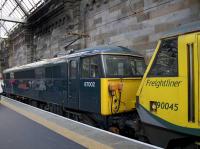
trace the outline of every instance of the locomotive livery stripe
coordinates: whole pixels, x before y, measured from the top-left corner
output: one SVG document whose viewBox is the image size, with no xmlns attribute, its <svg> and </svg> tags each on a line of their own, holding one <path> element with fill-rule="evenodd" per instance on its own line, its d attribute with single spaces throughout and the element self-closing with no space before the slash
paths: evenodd
<svg viewBox="0 0 200 149">
<path fill-rule="evenodd" d="M 156 125 L 163 128 L 172 130 L 173 131 L 177 131 L 183 134 L 191 135 L 200 136 L 200 130 L 195 128 L 190 128 L 178 126 L 171 123 L 167 121 L 166 121 L 163 119 L 154 115 L 146 109 L 140 104 L 139 104 L 137 109 L 139 114 L 140 114 L 140 117 L 142 117 L 142 121 L 143 121 L 148 124 L 151 123 L 153 123 L 150 125 Z"/>
</svg>

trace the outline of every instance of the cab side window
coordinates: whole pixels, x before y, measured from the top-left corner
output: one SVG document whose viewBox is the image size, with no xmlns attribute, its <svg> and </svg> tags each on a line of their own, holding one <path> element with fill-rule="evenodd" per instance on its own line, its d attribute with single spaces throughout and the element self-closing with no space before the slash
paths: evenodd
<svg viewBox="0 0 200 149">
<path fill-rule="evenodd" d="M 81 69 L 82 67 L 82 72 L 81 76 L 84 78 L 88 78 L 89 76 L 89 71 L 90 59 L 88 58 L 83 58 L 82 60 Z"/>
<path fill-rule="evenodd" d="M 98 62 L 97 57 L 91 57 L 90 60 L 90 77 L 94 78 L 99 77 L 98 68 Z"/>
<path fill-rule="evenodd" d="M 144 59 L 140 58 L 132 58 L 131 57 L 130 62 L 132 69 L 132 71 L 134 76 L 143 76 L 143 75 L 145 71 L 146 67 Z"/>
<path fill-rule="evenodd" d="M 10 73 L 6 73 L 5 75 L 5 79 L 10 79 Z"/>
<path fill-rule="evenodd" d="M 99 76 L 99 72 L 98 57 L 96 56 L 92 56 L 90 57 L 86 57 L 81 59 L 81 77 L 84 78 L 98 78 Z"/>
<path fill-rule="evenodd" d="M 76 60 L 72 60 L 71 62 L 70 60 L 70 79 L 76 79 L 77 75 L 77 61 Z"/>
<path fill-rule="evenodd" d="M 151 68 L 148 74 L 149 77 L 167 77 L 178 76 L 178 44 L 177 46 L 178 40 L 176 36 L 175 38 L 165 39 L 162 41 L 155 59 Z"/>
</svg>

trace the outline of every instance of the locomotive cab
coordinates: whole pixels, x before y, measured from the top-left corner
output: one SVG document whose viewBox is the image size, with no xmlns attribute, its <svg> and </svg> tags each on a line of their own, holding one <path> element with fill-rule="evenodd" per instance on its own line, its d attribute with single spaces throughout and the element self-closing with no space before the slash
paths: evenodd
<svg viewBox="0 0 200 149">
<path fill-rule="evenodd" d="M 185 147 L 191 143 L 187 140 L 199 140 L 200 136 L 200 62 L 200 39 L 199 24 L 178 30 L 163 37 L 159 42 L 142 80 L 142 82 L 137 93 L 137 110 L 144 125 L 145 132 L 151 143 L 164 147 L 172 147 L 169 145 Z M 189 32 L 188 29 L 192 29 Z"/>
<path fill-rule="evenodd" d="M 137 55 L 132 54 L 128 49 L 124 48 L 124 52 L 117 53 L 115 49 L 107 51 L 106 50 L 100 53 L 95 55 L 85 56 L 80 57 L 80 85 L 79 83 L 80 89 L 80 109 L 86 110 L 91 112 L 98 113 L 104 116 L 114 115 L 114 114 L 127 112 L 135 110 L 135 100 L 136 102 L 135 96 L 145 69 L 145 64 L 143 56 Z M 120 47 L 118 50 L 122 48 Z"/>
</svg>

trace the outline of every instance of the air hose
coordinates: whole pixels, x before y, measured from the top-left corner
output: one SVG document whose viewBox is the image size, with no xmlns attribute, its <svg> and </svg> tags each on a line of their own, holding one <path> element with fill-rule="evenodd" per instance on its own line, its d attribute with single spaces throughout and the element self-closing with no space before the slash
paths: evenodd
<svg viewBox="0 0 200 149">
<path fill-rule="evenodd" d="M 110 97 L 112 98 L 111 101 L 111 113 L 114 114 L 115 114 L 119 111 L 121 103 L 121 92 L 119 92 L 119 97 L 118 99 L 116 91 L 114 91 L 114 95 Z M 115 108 L 114 109 L 115 109 L 113 113 L 113 103 L 115 104 L 117 101 L 118 103 L 117 107 L 116 105 Z M 115 98 L 114 99 L 114 97 L 115 97 Z"/>
</svg>

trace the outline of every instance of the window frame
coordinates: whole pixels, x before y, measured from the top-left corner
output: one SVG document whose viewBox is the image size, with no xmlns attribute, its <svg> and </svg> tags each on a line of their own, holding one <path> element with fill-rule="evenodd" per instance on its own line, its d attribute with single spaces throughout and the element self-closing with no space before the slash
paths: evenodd
<svg viewBox="0 0 200 149">
<path fill-rule="evenodd" d="M 69 79 L 77 79 L 78 77 L 77 72 L 78 74 L 78 63 L 77 59 L 70 59 L 69 62 Z M 75 70 L 76 68 L 76 73 L 75 77 L 72 77 L 71 73 L 72 75 L 72 71 L 71 67 L 72 69 L 71 65 L 73 61 L 74 62 L 76 63 L 76 67 Z"/>
<path fill-rule="evenodd" d="M 80 60 L 80 78 L 84 78 L 85 79 L 86 78 L 90 78 L 90 59 L 88 56 L 84 56 L 86 57 L 81 57 Z M 89 67 L 89 72 L 87 74 L 89 77 L 84 77 L 86 76 L 83 77 L 83 59 L 88 59 L 89 61 L 89 65 L 88 63 Z"/>
<path fill-rule="evenodd" d="M 102 76 L 102 69 L 103 71 L 101 61 L 100 54 L 95 54 L 97 55 L 92 55 L 80 57 L 80 78 L 83 79 L 95 79 L 103 77 Z M 97 70 L 98 70 L 98 76 L 94 77 L 91 76 L 91 59 L 92 57 L 96 57 L 97 59 L 96 58 L 97 62 L 98 67 L 99 66 Z M 83 67 L 83 59 L 89 59 L 89 74 L 88 72 L 89 76 L 90 77 L 83 77 L 82 75 L 83 69 L 82 65 Z"/>
<path fill-rule="evenodd" d="M 57 65 L 50 65 L 45 67 L 45 78 L 48 79 L 55 79 L 62 78 L 61 71 L 61 65 L 59 64 L 55 64 Z M 51 76 L 50 77 L 46 75 L 49 74 L 46 72 L 50 71 L 51 72 Z M 57 73 L 57 70 L 59 70 L 59 73 Z"/>
<path fill-rule="evenodd" d="M 111 56 L 128 56 L 130 60 L 131 58 L 136 59 L 140 59 L 144 60 L 144 66 L 146 71 L 146 65 L 144 57 L 137 56 L 133 55 L 129 55 L 117 54 L 103 54 L 102 57 L 103 68 L 104 70 L 103 69 L 104 73 L 104 77 L 107 78 L 139 78 L 143 77 L 144 73 L 146 72 L 144 71 L 143 75 L 139 75 L 125 76 L 122 77 L 121 75 L 108 75 L 106 74 L 105 63 L 105 56 L 108 56 L 106 55 Z M 131 64 L 130 65 L 131 67 Z"/>
<path fill-rule="evenodd" d="M 135 75 L 132 77 L 143 77 L 143 76 L 145 72 L 147 67 L 145 61 L 146 60 L 142 57 L 139 57 L 133 56 L 134 58 L 134 63 L 135 67 L 137 70 L 138 71 L 137 67 L 137 63 L 136 60 L 141 60 L 142 61 L 143 59 L 144 63 L 144 70 L 143 75 Z M 135 71 L 136 71 L 136 70 L 135 69 Z"/>
<path fill-rule="evenodd" d="M 155 57 L 153 62 L 152 65 L 151 65 L 147 75 L 148 78 L 152 78 L 161 77 L 159 78 L 168 77 L 179 77 L 179 65 L 178 64 L 179 56 L 178 41 L 178 36 L 172 36 L 174 37 L 170 37 L 162 39 L 161 38 L 160 44 L 158 48 L 158 50 Z M 150 74 L 151 70 L 155 67 L 157 60 L 159 54 L 161 50 L 160 49 L 161 45 L 164 39 L 165 40 L 170 40 L 171 39 L 176 39 L 177 41 L 177 59 L 176 63 L 177 67 L 177 73 L 172 75 L 166 75 L 162 76 L 158 75 L 152 75 Z"/>
<path fill-rule="evenodd" d="M 5 78 L 3 79 L 7 80 L 10 80 L 11 79 L 10 74 L 10 72 L 6 73 L 5 74 Z"/>
<path fill-rule="evenodd" d="M 29 69 L 26 69 L 13 72 L 14 78 L 14 79 L 19 80 L 26 80 L 35 79 L 35 72 L 34 68 L 32 69 L 33 68 Z M 29 75 L 27 78 L 27 73 Z M 21 75 L 22 74 L 24 75 Z"/>
</svg>

